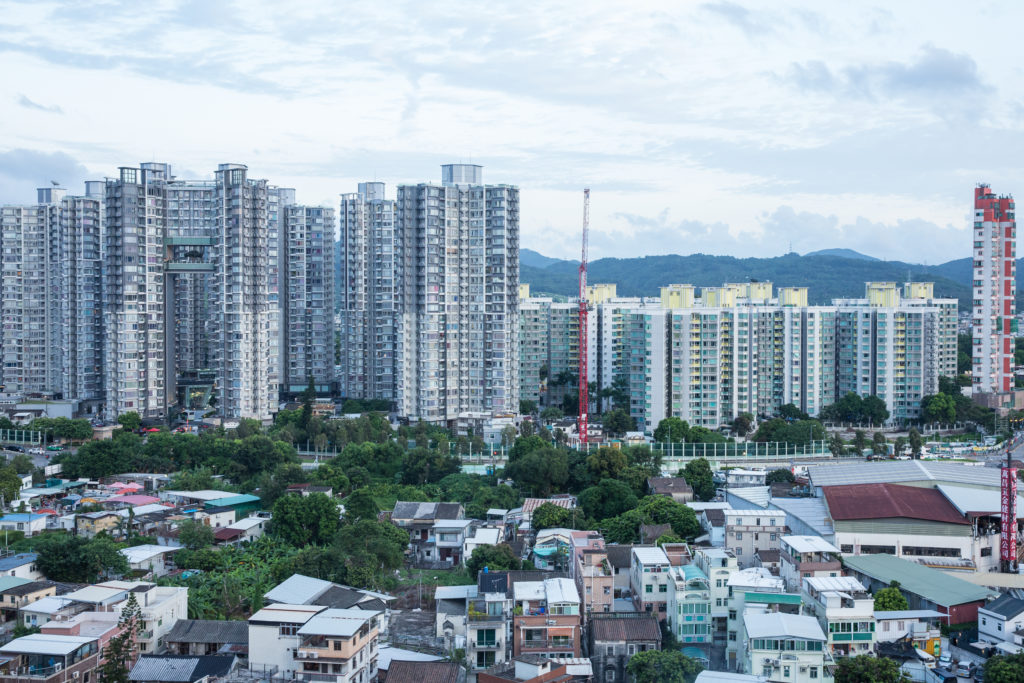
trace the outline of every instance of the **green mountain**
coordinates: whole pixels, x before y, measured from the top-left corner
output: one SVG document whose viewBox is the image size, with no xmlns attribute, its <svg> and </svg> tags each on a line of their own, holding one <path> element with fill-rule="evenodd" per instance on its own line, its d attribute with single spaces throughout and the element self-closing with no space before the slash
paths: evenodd
<svg viewBox="0 0 1024 683">
<path fill-rule="evenodd" d="M 843 248 L 831 248 L 807 253 L 805 256 L 837 256 L 847 258 L 871 261 L 880 261 L 881 259 L 858 252 L 854 250 Z"/>
<path fill-rule="evenodd" d="M 777 286 L 806 286 L 811 304 L 829 304 L 833 298 L 863 297 L 866 281 L 891 281 L 902 283 L 908 280 L 934 282 L 936 296 L 959 299 L 961 310 L 968 310 L 971 304 L 971 259 L 961 259 L 934 266 L 929 266 L 893 261 L 876 261 L 824 254 L 802 256 L 792 253 L 784 256 L 769 258 L 740 258 L 699 254 L 650 256 L 626 259 L 605 258 L 591 262 L 588 271 L 589 283 L 616 283 L 621 296 L 659 296 L 659 287 L 674 283 L 686 283 L 698 286 L 718 286 L 726 282 L 743 282 L 753 279 L 772 282 Z M 521 263 L 520 281 L 531 285 L 531 293 L 571 296 L 578 291 L 578 264 L 571 261 L 559 261 L 540 268 Z M 1018 308 L 1024 296 L 1021 266 L 1018 262 Z"/>
<path fill-rule="evenodd" d="M 538 268 L 545 268 L 553 264 L 563 262 L 562 260 L 546 256 L 530 249 L 524 248 L 520 250 L 520 264 Z"/>
</svg>

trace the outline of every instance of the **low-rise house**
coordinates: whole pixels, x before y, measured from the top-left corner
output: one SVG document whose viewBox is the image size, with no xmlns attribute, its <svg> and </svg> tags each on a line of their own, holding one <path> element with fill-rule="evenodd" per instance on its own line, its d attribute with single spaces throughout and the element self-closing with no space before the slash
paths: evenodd
<svg viewBox="0 0 1024 683">
<path fill-rule="evenodd" d="M 306 681 L 327 681 L 331 683 L 362 683 L 374 680 L 377 675 L 377 654 L 379 634 L 379 622 L 384 612 L 356 609 L 327 609 L 309 618 L 298 630 L 299 643 L 294 653 L 295 680 Z"/>
<path fill-rule="evenodd" d="M 732 468 L 727 471 L 726 476 L 726 483 L 729 488 L 761 486 L 766 486 L 767 471 L 762 469 L 754 469 Z"/>
<path fill-rule="evenodd" d="M 994 644 L 1001 643 L 1014 643 L 1013 634 L 1018 631 L 1024 629 L 1024 600 L 1019 599 L 1007 593 L 1001 595 L 996 599 L 978 608 L 978 633 L 981 640 Z"/>
<path fill-rule="evenodd" d="M 593 666 L 595 683 L 619 683 L 630 680 L 625 669 L 629 659 L 639 652 L 661 649 L 661 632 L 658 620 L 652 614 L 634 613 L 598 614 L 592 616 L 589 631 L 589 649 Z"/>
<path fill-rule="evenodd" d="M 835 663 L 827 648 L 825 636 L 817 620 L 809 616 L 781 613 L 747 613 L 744 619 L 744 629 L 742 667 L 742 672 L 761 674 L 768 681 L 777 682 L 822 680 L 832 678 Z"/>
<path fill-rule="evenodd" d="M 395 598 L 389 595 L 372 591 L 354 588 L 298 574 L 294 574 L 263 596 L 267 603 L 277 602 L 291 604 L 317 605 L 321 607 L 343 609 L 354 608 L 373 611 L 383 611 L 387 617 L 378 624 L 381 633 L 386 635 L 390 610 L 389 605 Z"/>
<path fill-rule="evenodd" d="M 26 537 L 31 537 L 46 530 L 46 525 L 47 515 L 28 513 L 6 513 L 0 519 L 0 530 L 5 531 L 19 531 L 24 533 Z"/>
<path fill-rule="evenodd" d="M 100 665 L 105 660 L 104 649 L 112 638 L 122 633 L 123 629 L 119 623 L 120 615 L 113 612 L 86 611 L 78 614 L 68 620 L 60 621 L 51 621 L 40 628 L 42 634 L 57 636 L 67 636 L 95 638 L 100 654 Z"/>
<path fill-rule="evenodd" d="M 222 679 L 232 673 L 237 661 L 234 656 L 214 655 L 197 656 L 191 655 L 163 654 L 159 655 L 143 654 L 130 670 L 129 679 L 135 683 L 201 683 L 206 681 Z"/>
<path fill-rule="evenodd" d="M 723 547 L 726 543 L 726 509 L 718 508 L 709 508 L 698 512 L 698 520 L 707 538 L 707 542 L 714 547 Z"/>
<path fill-rule="evenodd" d="M 249 665 L 251 670 L 263 672 L 268 676 L 275 675 L 288 679 L 296 675 L 296 660 L 294 655 L 301 641 L 298 630 L 317 614 L 327 609 L 320 606 L 277 603 L 263 608 L 252 615 L 248 621 Z"/>
<path fill-rule="evenodd" d="M 550 497 L 546 499 L 542 498 L 525 498 L 519 513 L 519 521 L 523 528 L 529 529 L 531 528 L 533 512 L 543 504 L 548 503 L 569 510 L 574 510 L 577 506 L 577 501 L 575 497 L 568 494 L 563 494 Z"/>
<path fill-rule="evenodd" d="M 40 626 L 52 620 L 69 618 L 79 613 L 90 609 L 89 605 L 74 600 L 65 596 L 49 596 L 18 609 L 18 619 L 27 629 L 36 626 Z"/>
<path fill-rule="evenodd" d="M 181 548 L 177 547 L 151 544 L 146 544 L 125 548 L 119 551 L 126 559 L 132 570 L 150 574 L 154 577 L 165 576 L 173 567 L 171 556 Z"/>
<path fill-rule="evenodd" d="M 844 656 L 854 656 L 871 653 L 874 648 L 875 638 L 874 599 L 856 578 L 847 576 L 831 577 L 819 577 L 804 578 L 802 596 L 808 612 L 817 618 L 823 632 L 827 634 L 827 643 L 832 653 Z"/>
<path fill-rule="evenodd" d="M 572 530 L 563 528 L 547 528 L 537 532 L 536 538 L 532 552 L 533 563 L 537 569 L 551 571 L 557 570 L 562 571 L 568 571 L 570 563 L 570 550 Z"/>
<path fill-rule="evenodd" d="M 658 539 L 664 536 L 675 536 L 671 524 L 641 524 L 639 530 L 641 543 L 648 545 L 655 545 Z"/>
<path fill-rule="evenodd" d="M 582 649 L 582 618 L 580 612 L 581 601 L 573 582 L 566 578 L 552 578 L 539 581 L 514 583 L 513 588 L 515 607 L 513 619 L 513 654 L 517 656 L 523 654 L 535 654 L 550 657 L 580 657 Z"/>
<path fill-rule="evenodd" d="M 634 546 L 631 553 L 630 588 L 636 611 L 652 613 L 660 620 L 665 619 L 669 597 L 670 581 L 668 573 L 671 565 L 666 553 L 659 547 Z"/>
<path fill-rule="evenodd" d="M 93 587 L 97 589 L 122 591 L 121 597 L 113 607 L 114 611 L 120 612 L 127 606 L 129 594 L 134 596 L 140 609 L 141 630 L 136 637 L 140 653 L 153 653 L 162 648 L 164 638 L 178 620 L 187 617 L 188 589 L 184 587 L 160 586 L 153 583 L 140 581 L 109 581 Z M 66 597 L 72 597 L 76 593 L 69 593 Z"/>
<path fill-rule="evenodd" d="M 597 531 L 573 531 L 570 535 L 570 576 L 576 584 L 578 592 L 583 600 L 583 610 L 584 616 L 594 613 L 611 612 L 614 600 L 614 576 L 609 562 L 604 537 Z"/>
<path fill-rule="evenodd" d="M 726 644 L 727 668 L 735 671 L 743 660 L 742 650 L 743 622 L 747 612 L 781 611 L 799 613 L 802 602 L 800 595 L 786 594 L 783 580 L 762 568 L 747 568 L 732 573 L 727 582 L 729 594 L 726 628 L 727 635 Z"/>
<path fill-rule="evenodd" d="M 409 532 L 411 542 L 426 541 L 435 522 L 453 520 L 464 519 L 464 510 L 462 505 L 458 503 L 420 502 L 406 502 L 400 501 L 395 504 L 390 516 L 390 521 L 397 526 Z"/>
<path fill-rule="evenodd" d="M 263 517 L 251 516 L 239 520 L 233 523 L 228 525 L 228 529 L 238 529 L 242 531 L 241 541 L 248 541 L 256 540 L 264 535 L 270 519 Z"/>
<path fill-rule="evenodd" d="M 401 662 L 437 662 L 444 661 L 443 657 L 406 649 L 398 648 L 382 642 L 378 647 L 378 680 L 382 683 L 386 680 L 392 666 Z"/>
<path fill-rule="evenodd" d="M 708 577 L 710 596 L 710 611 L 716 632 L 725 629 L 729 606 L 729 578 L 734 572 L 739 571 L 738 565 L 735 557 L 730 550 L 723 548 L 698 548 L 693 562 Z"/>
<path fill-rule="evenodd" d="M 471 673 L 475 673 L 508 663 L 512 656 L 512 643 L 508 636 L 512 633 L 512 627 L 515 614 L 514 588 L 518 583 L 543 581 L 559 574 L 538 570 L 524 571 L 499 571 L 493 572 L 481 571 L 477 577 L 476 594 L 467 602 L 467 616 L 466 657 Z"/>
<path fill-rule="evenodd" d="M 261 499 L 257 496 L 249 494 L 235 494 L 207 501 L 203 503 L 204 509 L 213 509 L 230 508 L 234 514 L 230 521 L 233 522 L 246 517 L 255 512 L 260 511 L 262 504 Z"/>
<path fill-rule="evenodd" d="M 695 648 L 690 652 L 701 652 L 698 657 L 706 666 L 710 660 L 709 651 L 714 635 L 711 613 L 711 594 L 708 578 L 697 565 L 693 564 L 669 567 L 669 598 L 667 606 L 667 619 L 669 628 L 683 647 Z"/>
<path fill-rule="evenodd" d="M 121 536 L 119 529 L 125 525 L 123 517 L 114 511 L 100 511 L 88 513 L 82 513 L 74 515 L 74 534 L 90 539 L 102 531 L 114 536 Z"/>
<path fill-rule="evenodd" d="M 449 566 L 456 566 L 464 563 L 463 551 L 467 538 L 472 535 L 472 529 L 479 523 L 474 520 L 443 520 L 435 522 L 428 537 L 427 543 L 418 546 L 423 561 L 434 562 Z M 431 548 L 431 538 L 433 543 Z"/>
<path fill-rule="evenodd" d="M 995 591 L 973 584 L 941 571 L 887 554 L 858 555 L 844 555 L 844 569 L 848 574 L 856 577 L 873 593 L 882 588 L 888 587 L 892 581 L 897 581 L 901 592 L 907 598 L 910 609 L 933 609 L 947 615 L 950 624 L 956 624 L 977 621 L 979 608 L 984 606 L 988 599 L 998 595 Z"/>
<path fill-rule="evenodd" d="M 648 489 L 651 495 L 663 495 L 671 497 L 675 501 L 681 503 L 688 503 L 693 501 L 694 497 L 692 488 L 683 477 L 650 477 L 647 481 Z"/>
<path fill-rule="evenodd" d="M 754 557 L 753 566 L 768 569 L 773 575 L 780 576 L 781 564 L 781 551 L 778 549 L 762 549 L 756 551 Z"/>
<path fill-rule="evenodd" d="M 466 679 L 466 672 L 458 663 L 438 661 L 434 662 L 397 660 L 392 662 L 385 677 L 380 678 L 385 683 L 463 683 Z"/>
<path fill-rule="evenodd" d="M 77 636 L 34 633 L 11 641 L 0 647 L 0 683 L 23 683 L 26 679 L 41 683 L 54 683 L 74 680 L 73 679 L 94 681 L 101 662 L 101 652 L 97 638 L 90 636 Z"/>
<path fill-rule="evenodd" d="M 435 636 L 445 639 L 446 649 L 454 649 L 463 647 L 467 633 L 467 622 L 470 614 L 469 601 L 478 597 L 478 589 L 476 585 L 458 585 L 456 586 L 438 586 L 435 590 Z"/>
<path fill-rule="evenodd" d="M 472 556 L 473 552 L 477 547 L 498 545 L 503 541 L 504 533 L 502 528 L 485 526 L 485 527 L 478 526 L 471 529 L 471 534 L 466 537 L 463 544 L 462 555 L 462 563 L 465 564 Z"/>
<path fill-rule="evenodd" d="M 36 565 L 37 553 L 19 553 L 0 558 L 0 577 L 15 577 L 36 580 L 45 578 Z"/>
<path fill-rule="evenodd" d="M 839 559 L 839 549 L 831 543 L 818 536 L 788 535 L 780 538 L 780 575 L 786 583 L 787 590 L 799 590 L 804 579 L 817 576 L 836 577 L 842 574 L 842 565 Z"/>
<path fill-rule="evenodd" d="M 528 654 L 519 656 L 504 664 L 498 665 L 477 675 L 477 683 L 542 683 L 578 680 L 590 680 L 592 669 L 589 660 L 572 658 L 549 659 L 541 656 Z"/>
<path fill-rule="evenodd" d="M 940 624 L 945 622 L 946 615 L 934 610 L 901 610 L 897 611 L 874 611 L 875 624 L 875 643 L 883 643 L 909 639 L 915 647 L 934 656 L 941 655 L 941 635 Z"/>
<path fill-rule="evenodd" d="M 761 550 L 780 549 L 780 537 L 786 534 L 785 515 L 782 511 L 766 509 L 757 509 L 735 510 L 724 510 L 726 520 L 725 531 L 725 546 L 734 552 L 740 567 L 753 567 L 754 555 Z"/>
<path fill-rule="evenodd" d="M 225 528 L 234 523 L 236 514 L 234 509 L 230 507 L 224 506 L 222 507 L 210 507 L 195 511 L 192 515 L 193 520 L 215 529 Z"/>
<path fill-rule="evenodd" d="M 215 655 L 226 646 L 244 645 L 248 649 L 248 623 L 241 621 L 232 621 L 179 619 L 172 629 L 164 636 L 164 647 L 172 654 L 198 656 Z"/>
<path fill-rule="evenodd" d="M 632 545 L 611 544 L 606 546 L 606 553 L 613 577 L 613 598 L 618 599 L 630 595 L 630 570 L 632 559 Z"/>
</svg>

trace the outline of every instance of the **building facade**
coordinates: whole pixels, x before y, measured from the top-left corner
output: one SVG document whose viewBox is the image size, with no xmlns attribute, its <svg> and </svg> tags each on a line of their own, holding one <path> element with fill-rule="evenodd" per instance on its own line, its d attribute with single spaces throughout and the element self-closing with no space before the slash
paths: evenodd
<svg viewBox="0 0 1024 683">
<path fill-rule="evenodd" d="M 1005 393 L 1013 389 L 1013 338 L 1016 334 L 1015 303 L 1016 254 L 1015 203 L 1011 196 L 996 196 L 987 184 L 979 184 L 975 189 L 973 235 L 973 342 L 972 379 L 974 391 L 981 393 Z"/>
<path fill-rule="evenodd" d="M 401 324 L 398 357 L 402 360 L 396 390 L 400 414 L 438 424 L 451 422 L 464 412 L 514 412 L 518 410 L 519 387 L 519 191 L 515 186 L 482 184 L 482 167 L 467 165 L 443 165 L 441 184 L 402 185 L 398 189 L 396 227 L 401 245 Z"/>
</svg>

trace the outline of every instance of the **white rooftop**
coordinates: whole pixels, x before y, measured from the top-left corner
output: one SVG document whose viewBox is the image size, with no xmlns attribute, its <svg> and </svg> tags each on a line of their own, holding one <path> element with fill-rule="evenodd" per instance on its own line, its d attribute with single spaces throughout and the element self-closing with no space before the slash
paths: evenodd
<svg viewBox="0 0 1024 683">
<path fill-rule="evenodd" d="M 826 639 L 817 619 L 811 616 L 797 615 L 776 612 L 759 614 L 751 613 L 744 614 L 744 625 L 748 639 L 762 638 L 797 639 L 816 641 L 825 641 Z"/>
<path fill-rule="evenodd" d="M 266 623 L 304 624 L 317 613 L 323 611 L 324 607 L 312 605 L 295 605 L 279 603 L 267 606 L 255 613 L 249 618 L 249 622 Z"/>
<path fill-rule="evenodd" d="M 478 587 L 475 585 L 460 585 L 456 586 L 438 586 L 435 590 L 435 600 L 452 600 L 474 598 L 478 596 Z"/>
<path fill-rule="evenodd" d="M 227 528 L 238 529 L 245 531 L 260 525 L 262 523 L 268 521 L 264 518 L 258 517 L 248 517 L 237 521 L 227 526 Z"/>
<path fill-rule="evenodd" d="M 292 604 L 305 604 L 319 596 L 332 586 L 330 582 L 298 574 L 294 574 L 264 595 L 267 601 Z"/>
<path fill-rule="evenodd" d="M 718 671 L 704 670 L 695 678 L 695 683 L 762 683 L 766 680 L 763 676 L 758 676 L 736 673 Z"/>
<path fill-rule="evenodd" d="M 513 596 L 515 601 L 537 601 L 545 599 L 544 581 L 520 581 L 513 584 Z"/>
<path fill-rule="evenodd" d="M 866 592 L 866 589 L 860 581 L 854 577 L 850 576 L 840 576 L 834 577 L 817 576 L 803 578 L 804 584 L 819 592 L 840 592 L 847 593 Z"/>
<path fill-rule="evenodd" d="M 327 609 L 315 615 L 307 621 L 297 632 L 301 635 L 316 635 L 349 637 L 355 634 L 372 618 L 383 615 L 383 611 L 366 610 L 355 608 L 347 609 Z"/>
<path fill-rule="evenodd" d="M 875 483 L 897 483 L 915 481 L 942 481 L 954 483 L 988 486 L 998 489 L 1000 485 L 1000 470 L 996 468 L 980 467 L 950 463 L 915 460 L 879 463 L 832 464 L 811 465 L 808 469 L 808 475 L 813 486 L 817 487 L 843 485 Z"/>
<path fill-rule="evenodd" d="M 780 578 L 773 575 L 766 567 L 751 567 L 732 573 L 729 577 L 727 586 L 735 588 L 747 588 L 757 591 L 780 592 L 784 589 L 784 581 Z"/>
<path fill-rule="evenodd" d="M 771 510 L 763 508 L 753 508 L 751 509 L 728 509 L 724 510 L 725 518 L 743 516 L 756 516 L 766 518 L 773 517 L 777 519 L 784 519 L 784 511 Z"/>
<path fill-rule="evenodd" d="M 142 545 L 124 548 L 119 551 L 127 559 L 130 564 L 137 564 L 149 561 L 161 555 L 179 550 L 179 547 L 150 544 Z"/>
<path fill-rule="evenodd" d="M 0 653 L 57 655 L 64 656 L 72 653 L 84 645 L 94 642 L 96 638 L 84 636 L 56 635 L 37 633 L 18 638 L 0 647 Z"/>
<path fill-rule="evenodd" d="M 377 654 L 378 669 L 387 671 L 392 661 L 440 661 L 442 657 L 409 650 L 401 649 L 385 644 L 381 644 L 378 649 Z"/>
<path fill-rule="evenodd" d="M 497 545 L 500 539 L 500 530 L 495 528 L 482 527 L 477 529 L 474 534 L 470 539 L 472 542 L 483 545 Z"/>
<path fill-rule="evenodd" d="M 126 589 L 117 587 L 104 587 L 97 585 L 93 585 L 65 594 L 63 597 L 77 601 L 96 604 L 104 603 L 122 596 L 126 593 Z"/>
<path fill-rule="evenodd" d="M 811 553 L 816 552 L 839 553 L 839 549 L 824 539 L 818 536 L 793 535 L 781 536 L 781 542 L 799 553 Z"/>
<path fill-rule="evenodd" d="M 651 565 L 670 565 L 667 555 L 661 547 L 634 547 L 631 552 L 633 557 L 640 563 L 646 566 Z"/>
<path fill-rule="evenodd" d="M 766 486 L 751 486 L 749 487 L 735 487 L 726 489 L 726 493 L 727 497 L 734 497 L 746 504 L 750 504 L 764 508 L 769 504 L 771 498 L 770 487 Z"/>
<path fill-rule="evenodd" d="M 63 596 L 47 596 L 33 603 L 26 605 L 19 610 L 33 613 L 51 615 L 74 603 L 75 601 Z"/>
<path fill-rule="evenodd" d="M 489 516 L 500 516 L 504 517 L 510 510 L 504 509 L 492 508 L 487 510 L 486 515 Z"/>
<path fill-rule="evenodd" d="M 969 513 L 985 513 L 993 515 L 999 515 L 1001 511 L 1001 494 L 999 489 L 995 488 L 987 489 L 940 484 L 935 486 L 963 516 Z M 1024 518 L 1024 496 L 1018 494 L 1016 507 L 1018 519 Z"/>
<path fill-rule="evenodd" d="M 874 616 L 876 620 L 906 620 L 936 618 L 944 618 L 949 615 L 933 610 L 893 610 L 891 611 L 875 611 Z"/>
<path fill-rule="evenodd" d="M 571 580 L 567 578 L 556 578 L 552 579 L 544 579 L 543 584 L 548 605 L 559 603 L 568 603 L 577 604 L 581 602 L 575 583 Z"/>
<path fill-rule="evenodd" d="M 460 520 L 443 520 L 435 522 L 432 528 L 436 529 L 441 528 L 449 529 L 452 528 L 464 529 L 477 522 L 477 520 L 469 519 L 464 519 Z"/>
<path fill-rule="evenodd" d="M 720 509 L 724 510 L 731 509 L 731 503 L 720 501 L 710 501 L 706 502 L 700 501 L 691 501 L 684 503 L 684 505 L 698 512 L 711 509 Z"/>
</svg>

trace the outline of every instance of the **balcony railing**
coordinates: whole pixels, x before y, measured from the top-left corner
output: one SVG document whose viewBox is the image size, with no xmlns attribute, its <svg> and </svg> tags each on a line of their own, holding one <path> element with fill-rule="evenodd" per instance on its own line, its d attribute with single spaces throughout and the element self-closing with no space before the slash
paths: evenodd
<svg viewBox="0 0 1024 683">
<path fill-rule="evenodd" d="M 534 650 L 540 649 L 545 650 L 575 650 L 573 641 L 566 641 L 546 639 L 523 640 L 521 643 L 522 648 Z"/>
</svg>

